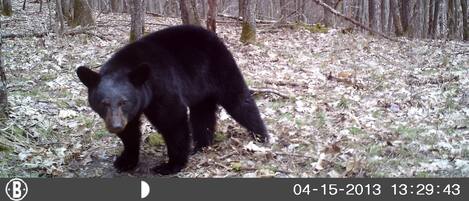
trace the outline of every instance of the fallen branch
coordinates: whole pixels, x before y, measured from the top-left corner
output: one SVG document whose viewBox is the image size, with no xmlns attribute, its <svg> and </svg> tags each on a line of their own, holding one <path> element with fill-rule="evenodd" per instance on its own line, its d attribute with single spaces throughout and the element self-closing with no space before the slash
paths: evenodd
<svg viewBox="0 0 469 201">
<path fill-rule="evenodd" d="M 251 95 L 252 94 L 267 93 L 271 93 L 279 96 L 283 98 L 290 98 L 290 96 L 286 94 L 285 94 L 273 89 L 263 88 L 264 89 L 256 88 L 250 88 Z"/>
<path fill-rule="evenodd" d="M 216 16 L 220 17 L 232 19 L 240 21 L 244 20 L 242 18 L 242 17 L 227 15 L 223 14 L 219 14 Z M 273 24 L 277 22 L 278 21 L 262 20 L 256 20 L 256 23 L 263 24 Z"/>
<path fill-rule="evenodd" d="M 6 39 L 17 38 L 36 37 L 41 38 L 46 36 L 52 32 L 40 32 L 38 33 L 21 33 L 17 34 L 13 33 L 9 34 L 1 35 L 1 39 L 2 38 Z M 103 40 L 110 40 L 103 36 L 90 32 L 88 31 L 91 29 L 87 28 L 85 29 L 71 30 L 63 33 L 63 35 L 69 35 L 86 34 L 92 36 L 97 37 Z"/>
<path fill-rule="evenodd" d="M 5 39 L 12 38 L 16 38 L 33 37 L 42 37 L 46 36 L 49 32 L 42 32 L 40 33 L 28 33 L 12 34 L 7 34 L 1 35 L 1 38 Z"/>
<path fill-rule="evenodd" d="M 337 16 L 341 17 L 355 25 L 356 25 L 370 32 L 383 37 L 387 39 L 392 41 L 399 42 L 399 40 L 390 37 L 378 31 L 374 30 L 367 26 L 362 24 L 359 22 L 355 20 L 344 15 L 338 11 L 326 4 L 321 0 L 311 0 L 314 2 L 319 5 L 320 5 L 328 10 L 333 14 Z"/>
<path fill-rule="evenodd" d="M 165 17 L 163 15 L 156 13 L 146 11 L 146 14 L 158 17 Z"/>
<path fill-rule="evenodd" d="M 365 86 L 362 84 L 357 82 L 350 79 L 338 77 L 333 76 L 331 71 L 330 73 L 329 71 L 329 75 L 327 75 L 327 80 L 335 81 L 337 82 L 344 83 L 351 86 L 356 89 L 365 89 Z"/>
</svg>

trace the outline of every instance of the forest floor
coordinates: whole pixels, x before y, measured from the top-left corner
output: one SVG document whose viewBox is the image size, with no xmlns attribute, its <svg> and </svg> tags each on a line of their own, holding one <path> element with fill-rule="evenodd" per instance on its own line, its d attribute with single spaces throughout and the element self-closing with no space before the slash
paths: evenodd
<svg viewBox="0 0 469 201">
<path fill-rule="evenodd" d="M 400 38 L 401 42 L 395 42 L 361 33 L 344 33 L 333 28 L 326 33 L 314 33 L 304 28 L 288 29 L 273 29 L 268 25 L 259 26 L 258 43 L 254 45 L 244 45 L 239 42 L 240 26 L 237 21 L 218 23 L 218 34 L 232 52 L 250 87 L 273 89 L 287 96 L 282 97 L 272 93 L 258 93 L 256 100 L 269 131 L 277 140 L 271 145 L 254 144 L 248 133 L 221 110 L 219 116 L 215 145 L 190 157 L 189 165 L 183 171 L 173 176 L 182 177 L 454 177 L 469 176 L 469 44 L 456 41 L 412 40 Z M 102 121 L 88 106 L 86 89 L 78 80 L 74 70 L 81 65 L 96 67 L 104 62 L 119 48 L 127 43 L 130 17 L 126 14 L 100 14 L 97 18 L 97 25 L 85 34 L 69 34 L 59 37 L 53 33 L 39 37 L 16 37 L 4 39 L 2 52 L 8 80 L 10 111 L 9 119 L 0 123 L 0 177 L 94 177 L 151 176 L 149 168 L 167 159 L 166 150 L 160 136 L 146 122 L 142 127 L 144 134 L 142 151 L 138 168 L 131 173 L 118 173 L 112 166 L 113 161 L 122 148 L 120 140 L 105 130 Z M 38 13 L 38 4 L 29 3 L 24 11 L 16 4 L 13 17 L 0 17 L 2 24 L 1 35 L 45 32 L 50 20 L 46 6 L 43 13 Z M 146 30 L 153 31 L 181 23 L 178 19 L 146 16 Z"/>
</svg>

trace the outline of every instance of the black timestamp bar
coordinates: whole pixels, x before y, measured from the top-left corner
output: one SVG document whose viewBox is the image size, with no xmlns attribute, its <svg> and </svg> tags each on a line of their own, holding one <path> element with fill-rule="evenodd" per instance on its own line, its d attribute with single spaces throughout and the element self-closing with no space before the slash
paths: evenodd
<svg viewBox="0 0 469 201">
<path fill-rule="evenodd" d="M 368 178 L 364 179 L 313 179 L 301 180 L 297 183 L 293 183 L 289 186 L 290 194 L 298 200 L 309 200 L 312 198 L 316 198 L 328 200 L 361 200 L 392 199 L 393 201 L 404 200 L 469 200 L 469 178 L 381 178 L 371 179 Z"/>
<path fill-rule="evenodd" d="M 57 178 L 53 179 L 5 178 L 0 178 L 0 187 L 6 190 L 0 193 L 0 201 L 18 200 L 23 197 L 22 201 L 37 200 L 59 201 L 106 200 L 120 201 L 137 200 L 177 200 L 232 201 L 249 200 L 260 201 L 264 200 L 283 201 L 310 201 L 315 200 L 336 201 L 379 201 L 383 200 L 402 201 L 469 201 L 469 178 L 354 178 L 346 179 L 324 178 L 252 178 L 248 179 L 242 178 L 205 178 L 201 179 L 187 178 L 130 178 L 101 179 L 65 179 Z"/>
</svg>

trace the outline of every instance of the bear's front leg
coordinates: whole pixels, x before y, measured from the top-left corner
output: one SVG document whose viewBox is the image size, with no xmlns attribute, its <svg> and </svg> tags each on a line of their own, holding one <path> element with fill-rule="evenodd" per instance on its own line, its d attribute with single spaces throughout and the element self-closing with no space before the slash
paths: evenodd
<svg viewBox="0 0 469 201">
<path fill-rule="evenodd" d="M 124 147 L 124 151 L 117 158 L 114 163 L 114 167 L 121 171 L 128 171 L 134 169 L 138 163 L 139 159 L 139 154 L 141 135 L 140 126 L 140 122 L 137 117 L 137 120 L 134 120 L 128 123 L 125 129 L 120 133 L 116 135 L 122 140 Z"/>
<path fill-rule="evenodd" d="M 152 169 L 156 173 L 164 175 L 173 174 L 178 172 L 185 167 L 187 163 L 190 150 L 190 144 L 189 127 L 187 121 L 187 117 L 183 120 L 174 122 L 169 126 L 164 129 L 160 129 L 165 141 L 167 147 L 167 151 L 169 159 L 167 163 L 165 163 L 158 165 Z"/>
<path fill-rule="evenodd" d="M 158 130 L 162 135 L 165 141 L 166 146 L 169 159 L 167 163 L 160 164 L 153 168 L 153 172 L 164 175 L 173 174 L 178 172 L 186 166 L 190 150 L 190 132 L 188 123 L 187 110 L 182 104 L 180 105 L 174 104 L 174 105 L 148 110 L 151 111 L 159 111 L 159 113 L 147 112 L 145 114 L 150 121 Z"/>
</svg>

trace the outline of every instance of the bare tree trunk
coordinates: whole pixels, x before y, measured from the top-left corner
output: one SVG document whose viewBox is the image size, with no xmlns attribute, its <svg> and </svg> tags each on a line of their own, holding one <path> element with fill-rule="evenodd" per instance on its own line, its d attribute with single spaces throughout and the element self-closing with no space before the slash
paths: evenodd
<svg viewBox="0 0 469 201">
<path fill-rule="evenodd" d="M 440 0 L 434 0 L 433 12 L 433 18 L 432 16 L 433 21 L 431 23 L 431 28 L 432 26 L 431 33 L 432 38 L 435 38 L 437 35 L 438 20 L 439 16 L 440 4 Z"/>
<path fill-rule="evenodd" d="M 239 10 L 238 17 L 240 18 L 244 16 L 244 8 L 245 10 L 244 5 L 244 1 L 246 0 L 239 0 L 238 2 Z"/>
<path fill-rule="evenodd" d="M 62 13 L 64 17 L 65 21 L 66 19 L 68 23 L 71 23 L 72 21 L 73 16 L 72 15 L 72 7 L 71 7 L 72 5 L 70 0 L 61 0 L 62 9 Z"/>
<path fill-rule="evenodd" d="M 390 0 L 390 13 L 392 13 L 393 20 L 395 31 L 396 36 L 402 36 L 403 34 L 403 28 L 399 9 L 398 2 L 397 0 Z"/>
<path fill-rule="evenodd" d="M 431 0 L 430 10 L 430 14 L 429 27 L 428 34 L 431 38 L 435 38 L 436 36 L 436 32 L 438 25 L 438 20 L 440 9 L 440 0 Z"/>
<path fill-rule="evenodd" d="M 200 2 L 196 4 L 199 5 L 200 11 L 202 12 L 200 12 L 202 15 L 198 17 L 203 18 L 207 18 L 207 14 L 206 16 L 207 12 L 208 12 L 206 6 L 207 8 L 206 1 L 204 0 L 199 0 Z M 211 0 L 207 0 L 209 1 Z"/>
<path fill-rule="evenodd" d="M 7 110 L 8 106 L 7 95 L 7 88 L 6 77 L 3 65 L 2 48 L 2 39 L 0 36 L 0 122 L 7 117 Z M 0 30 L 2 29 L 1 22 L 0 20 Z"/>
<path fill-rule="evenodd" d="M 163 11 L 163 15 L 167 15 L 168 16 L 175 17 L 178 13 L 180 5 L 179 7 L 178 3 L 179 5 L 179 1 L 173 0 L 166 0 L 163 7 L 164 7 Z"/>
<path fill-rule="evenodd" d="M 39 0 L 40 5 L 39 8 L 39 12 L 42 13 L 43 0 Z"/>
<path fill-rule="evenodd" d="M 242 5 L 243 7 L 244 12 L 242 26 L 242 30 L 241 34 L 240 41 L 245 44 L 252 44 L 256 42 L 256 27 L 255 14 L 255 10 L 256 0 L 243 0 L 244 4 Z"/>
<path fill-rule="evenodd" d="M 368 5 L 369 23 L 369 27 L 375 30 L 377 30 L 377 24 L 378 26 L 376 15 L 376 0 L 368 0 Z"/>
<path fill-rule="evenodd" d="M 457 33 L 457 20 L 456 13 L 455 0 L 448 0 L 448 5 L 447 22 L 448 28 L 447 37 L 450 39 L 454 39 L 456 38 L 455 34 Z"/>
<path fill-rule="evenodd" d="M 62 1 L 60 0 L 56 0 L 56 16 L 59 23 L 58 31 L 57 29 L 59 35 L 61 35 L 64 31 L 64 16 L 62 12 L 63 11 L 62 6 Z"/>
<path fill-rule="evenodd" d="M 217 0 L 208 0 L 208 11 L 206 23 L 207 29 L 211 31 L 216 33 L 216 17 L 218 12 L 217 9 L 218 4 Z"/>
<path fill-rule="evenodd" d="M 11 16 L 13 12 L 12 9 L 12 5 L 11 0 L 3 0 L 3 5 L 2 3 L 3 9 L 2 11 L 3 15 L 10 16 Z"/>
<path fill-rule="evenodd" d="M 181 16 L 183 23 L 184 24 L 188 24 L 200 26 L 201 25 L 198 14 L 195 0 L 179 0 L 180 6 Z"/>
<path fill-rule="evenodd" d="M 296 0 L 297 17 L 296 21 L 299 22 L 306 22 L 305 11 L 304 13 L 305 9 L 305 0 Z"/>
<path fill-rule="evenodd" d="M 386 33 L 387 33 L 387 24 L 388 22 L 386 17 L 389 15 L 386 13 L 386 9 L 388 1 L 386 0 L 381 0 L 380 7 L 380 18 L 381 32 Z"/>
<path fill-rule="evenodd" d="M 130 37 L 129 42 L 133 42 L 137 40 L 143 36 L 144 28 L 144 17 L 143 4 L 143 0 L 131 0 L 130 6 L 131 24 Z"/>
<path fill-rule="evenodd" d="M 22 10 L 25 10 L 26 6 L 26 0 L 24 0 L 23 3 Z"/>
<path fill-rule="evenodd" d="M 463 16 L 463 40 L 469 41 L 469 36 L 468 13 L 467 14 L 468 6 L 466 0 L 461 0 L 461 4 Z"/>
<path fill-rule="evenodd" d="M 87 1 L 88 0 L 74 0 L 73 9 L 73 17 L 71 23 L 72 26 L 88 26 L 93 25 L 95 24 L 91 8 Z"/>
<path fill-rule="evenodd" d="M 403 34 L 408 34 L 409 30 L 409 23 L 410 5 L 410 0 L 400 0 L 399 3 L 400 16 L 402 28 Z"/>
<path fill-rule="evenodd" d="M 120 4 L 119 0 L 110 0 L 111 12 L 121 12 L 119 8 L 120 8 Z"/>
<path fill-rule="evenodd" d="M 434 17 L 434 13 L 435 1 L 437 0 L 429 0 L 430 2 L 429 8 L 429 12 L 428 16 L 429 14 L 428 27 L 428 36 L 429 38 L 433 38 L 433 25 Z"/>
<path fill-rule="evenodd" d="M 331 27 L 333 24 L 333 14 L 328 10 L 329 9 L 323 8 L 324 17 L 323 21 L 324 25 L 329 26 L 327 27 Z M 332 0 L 326 0 L 323 2 L 332 7 L 333 5 L 333 4 Z"/>
<path fill-rule="evenodd" d="M 288 7 L 287 0 L 280 0 L 280 22 L 281 24 L 285 24 L 287 21 L 288 16 L 288 12 L 287 7 Z"/>
<path fill-rule="evenodd" d="M 423 8 L 423 14 L 422 12 L 423 17 L 422 24 L 422 33 L 421 37 L 423 38 L 427 38 L 428 36 L 428 29 L 429 11 L 429 1 L 427 0 L 420 0 L 420 3 Z"/>
</svg>

